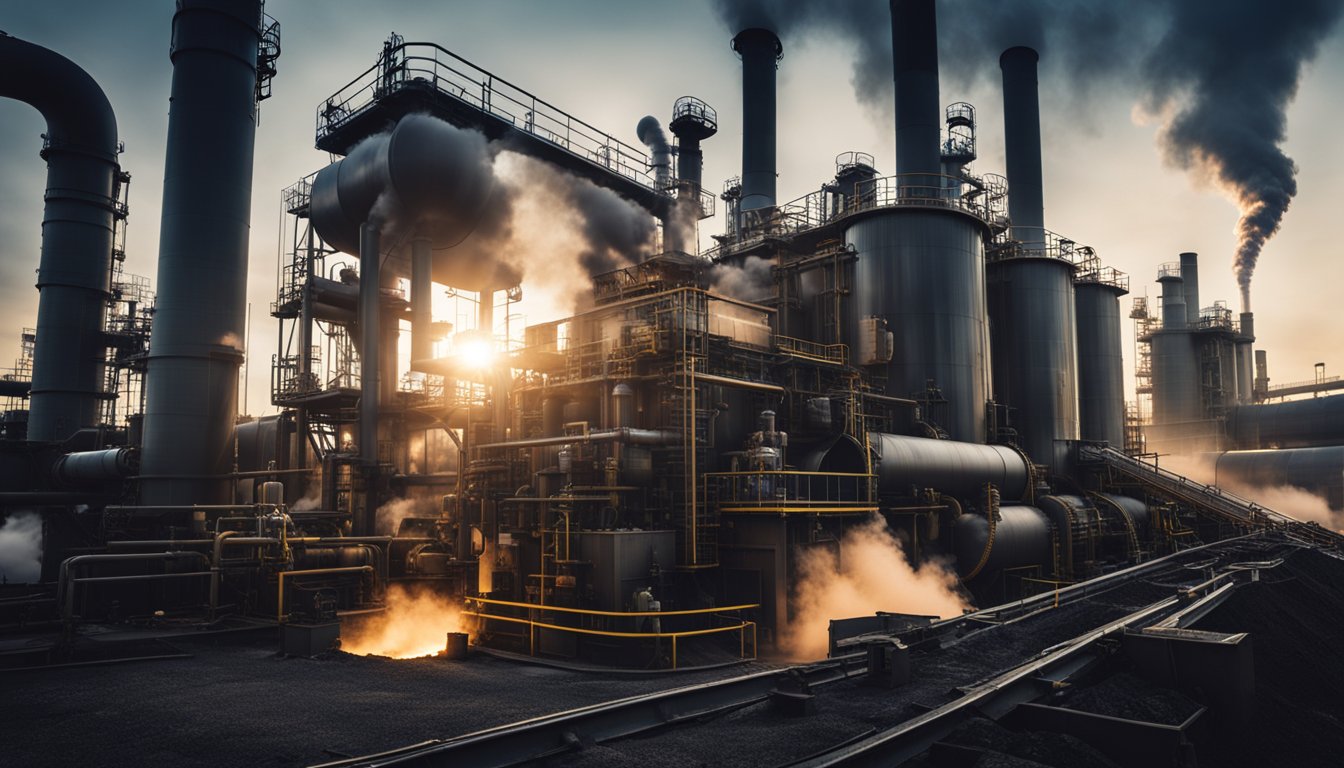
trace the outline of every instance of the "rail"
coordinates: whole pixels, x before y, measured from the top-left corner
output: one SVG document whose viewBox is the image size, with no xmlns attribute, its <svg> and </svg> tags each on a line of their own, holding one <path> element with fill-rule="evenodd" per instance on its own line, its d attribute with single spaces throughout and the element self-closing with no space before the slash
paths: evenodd
<svg viewBox="0 0 1344 768">
<path fill-rule="evenodd" d="M 663 194 L 666 190 L 659 189 L 645 153 L 436 44 L 421 42 L 401 42 L 385 47 L 377 62 L 319 105 L 316 118 L 316 137 L 318 142 L 348 123 L 389 95 L 406 89 L 425 88 L 458 100 L 574 155 Z"/>
<path fill-rule="evenodd" d="M 678 641 L 683 638 L 738 632 L 740 659 L 755 658 L 757 650 L 756 622 L 738 617 L 727 617 L 722 614 L 760 609 L 759 603 L 717 607 L 662 611 L 606 611 L 473 597 L 465 597 L 466 602 L 478 605 L 477 611 L 462 611 L 464 615 L 475 617 L 482 626 L 492 620 L 528 627 L 529 655 L 536 655 L 537 630 L 541 629 L 583 635 L 619 639 L 671 639 L 671 667 L 677 669 Z M 669 631 L 662 631 L 661 620 L 674 618 L 701 617 L 710 619 L 729 618 L 736 622 L 727 625 Z M 635 630 L 563 625 L 533 617 L 539 613 L 558 613 L 576 617 L 593 625 L 616 626 L 620 624 L 634 624 Z M 487 612 L 491 608 L 502 608 L 528 612 L 528 616 L 514 616 Z M 747 638 L 749 631 L 751 640 L 749 658 Z M 652 627 L 649 631 L 641 630 L 644 626 Z"/>
<path fill-rule="evenodd" d="M 813 341 L 786 336 L 776 335 L 775 340 L 778 351 L 788 356 L 806 359 L 816 362 L 838 364 L 842 365 L 846 363 L 848 358 L 848 349 L 846 344 L 824 344 Z"/>
<path fill-rule="evenodd" d="M 1014 227 L 996 235 L 986 255 L 987 261 L 996 262 L 1022 258 L 1052 259 L 1071 264 L 1076 270 L 1095 270 L 1098 276 L 1102 275 L 1097 254 L 1094 249 L 1047 229 L 1041 228 Z"/>
<path fill-rule="evenodd" d="M 859 473 L 813 472 L 790 470 L 708 473 L 704 474 L 705 488 L 711 488 L 720 513 L 771 513 L 775 514 L 808 513 L 850 514 L 878 511 L 875 495 L 876 475 Z"/>
</svg>

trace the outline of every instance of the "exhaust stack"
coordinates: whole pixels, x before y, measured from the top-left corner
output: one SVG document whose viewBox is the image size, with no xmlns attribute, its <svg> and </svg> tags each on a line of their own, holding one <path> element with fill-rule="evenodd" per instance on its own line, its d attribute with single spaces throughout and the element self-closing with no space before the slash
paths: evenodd
<svg viewBox="0 0 1344 768">
<path fill-rule="evenodd" d="M 0 33 L 0 96 L 28 103 L 45 117 L 47 142 L 42 151 L 48 167 L 38 279 L 39 302 L 28 427 L 29 440 L 57 442 L 98 421 L 103 383 L 105 345 L 103 336 L 112 252 L 118 149 L 115 115 L 103 91 L 86 72 L 64 57 L 48 49 Z"/>
<path fill-rule="evenodd" d="M 896 170 L 900 186 L 938 187 L 937 177 L 941 172 L 940 137 L 942 110 L 940 103 L 939 86 L 936 10 L 934 0 L 891 0 L 893 51 L 893 72 L 895 84 Z M 935 178 L 921 179 L 918 174 L 929 174 Z"/>
<path fill-rule="evenodd" d="M 229 501 L 227 476 L 232 465 L 232 433 L 237 413 L 238 373 L 244 354 L 246 291 L 258 73 L 258 51 L 262 36 L 260 0 L 177 0 L 170 57 L 173 65 L 157 284 L 158 298 L 147 376 L 141 504 L 178 506 Z"/>
<path fill-rule="evenodd" d="M 1013 239 L 1026 243 L 1044 243 L 1042 162 L 1037 71 L 1038 53 L 1030 47 L 1008 48 L 1000 57 L 1004 105 L 1006 170 L 1010 186 L 1008 205 Z"/>
<path fill-rule="evenodd" d="M 743 64 L 743 131 L 741 212 L 773 208 L 776 203 L 776 63 L 782 56 L 782 44 L 774 32 L 759 27 L 740 31 L 732 40 L 733 49 L 740 54 Z"/>
</svg>

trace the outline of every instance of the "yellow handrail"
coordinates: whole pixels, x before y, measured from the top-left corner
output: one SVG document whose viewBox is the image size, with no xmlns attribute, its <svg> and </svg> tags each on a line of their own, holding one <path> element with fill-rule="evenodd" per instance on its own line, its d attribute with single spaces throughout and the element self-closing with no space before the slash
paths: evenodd
<svg viewBox="0 0 1344 768">
<path fill-rule="evenodd" d="M 608 617 L 658 617 L 708 614 L 718 612 L 737 611 L 760 608 L 760 604 L 744 604 L 740 605 L 666 611 L 605 611 L 510 601 L 468 596 L 463 600 L 482 604 L 580 614 Z"/>
</svg>

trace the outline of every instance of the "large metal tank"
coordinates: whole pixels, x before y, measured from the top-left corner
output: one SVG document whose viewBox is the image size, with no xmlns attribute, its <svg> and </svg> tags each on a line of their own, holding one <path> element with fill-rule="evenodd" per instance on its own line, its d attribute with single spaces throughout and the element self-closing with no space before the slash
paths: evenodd
<svg viewBox="0 0 1344 768">
<path fill-rule="evenodd" d="M 1079 439 L 1079 430 L 1076 362 L 1076 324 L 1072 264 L 1057 258 L 1028 256 L 1007 258 L 991 265 L 988 272 L 992 348 L 995 359 L 994 382 L 996 400 L 1014 409 L 1012 421 L 1020 436 L 1020 443 L 1035 462 L 1050 465 L 1058 471 L 1067 463 L 1068 447 L 1063 441 Z"/>
<path fill-rule="evenodd" d="M 877 474 L 879 492 L 906 494 L 912 489 L 932 488 L 941 492 L 964 498 L 982 496 L 987 483 L 993 483 L 1005 500 L 1023 499 L 1030 485 L 1030 472 L 1024 457 L 1013 448 L 999 445 L 986 445 L 872 432 L 870 438 L 878 455 L 878 463 L 873 471 Z M 823 461 L 816 466 L 824 471 L 834 465 Z"/>
<path fill-rule="evenodd" d="M 1344 445 L 1295 449 L 1235 451 L 1202 455 L 1214 464 L 1215 484 L 1272 488 L 1288 486 L 1302 489 L 1325 498 L 1334 510 L 1344 509 Z M 1278 509 L 1289 515 L 1295 514 L 1293 509 Z"/>
<path fill-rule="evenodd" d="M 1121 333 L 1121 315 L 1119 298 L 1127 292 L 1119 286 L 1102 282 L 1079 282 L 1075 286 L 1077 340 L 1079 423 L 1079 435 L 1082 440 L 1104 441 L 1115 447 L 1124 447 L 1124 381 Z"/>
<path fill-rule="evenodd" d="M 1036 565 L 1048 566 L 1051 561 L 1051 545 L 1050 522 L 1042 511 L 1034 507 L 1022 505 L 1008 505 L 1000 507 L 991 543 L 989 522 L 985 516 L 974 514 L 963 514 L 956 521 L 953 533 L 958 572 L 965 576 L 971 573 L 990 574 L 1009 568 Z"/>
<path fill-rule="evenodd" d="M 845 242 L 857 252 L 847 320 L 847 340 L 858 339 L 862 321 L 869 317 L 882 317 L 894 335 L 894 354 L 886 366 L 887 394 L 903 397 L 920 395 L 931 381 L 948 401 L 945 414 L 937 419 L 953 439 L 972 442 L 985 440 L 985 407 L 989 391 L 989 331 L 985 301 L 984 250 L 984 225 L 976 217 L 955 210 L 887 209 L 859 218 L 845 230 Z"/>
<path fill-rule="evenodd" d="M 1189 330 L 1184 282 L 1180 275 L 1165 266 L 1158 279 L 1162 289 L 1162 329 L 1152 334 L 1151 345 L 1153 393 L 1153 424 L 1168 425 L 1199 420 L 1203 415 L 1197 341 Z"/>
<path fill-rule="evenodd" d="M 1344 395 L 1331 396 L 1268 404 L 1238 406 L 1229 410 L 1227 420 L 1227 433 L 1236 447 L 1244 449 L 1273 448 L 1297 448 L 1344 444 Z"/>
</svg>

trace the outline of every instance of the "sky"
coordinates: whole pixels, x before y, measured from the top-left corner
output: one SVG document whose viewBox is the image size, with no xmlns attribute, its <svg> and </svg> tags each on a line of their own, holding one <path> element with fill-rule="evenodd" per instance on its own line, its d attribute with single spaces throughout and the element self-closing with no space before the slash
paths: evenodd
<svg viewBox="0 0 1344 768">
<path fill-rule="evenodd" d="M 282 51 L 271 99 L 262 103 L 256 143 L 249 272 L 251 319 L 247 410 L 258 416 L 269 412 L 269 364 L 279 341 L 268 307 L 275 297 L 283 189 L 331 161 L 313 147 L 316 106 L 375 62 L 384 39 L 394 31 L 413 41 L 434 42 L 636 147 L 635 124 L 648 113 L 667 123 L 675 98 L 693 94 L 718 109 L 720 133 L 705 143 L 705 187 L 713 191 L 737 172 L 741 156 L 740 67 L 722 17 L 710 0 L 678 3 L 508 0 L 488 2 L 397 0 L 381 2 L 269 0 L 266 10 L 282 24 Z M 1201 297 L 1205 306 L 1220 298 L 1237 310 L 1238 288 L 1232 270 L 1238 212 L 1212 181 L 1167 163 L 1157 141 L 1161 118 L 1144 117 L 1143 94 L 1133 81 L 1120 76 L 1077 86 L 1077 60 L 1053 53 L 1048 43 L 1040 48 L 1046 227 L 1097 249 L 1105 263 L 1130 274 L 1133 295 L 1157 296 L 1156 269 L 1185 250 L 1201 253 Z M 1259 348 L 1268 350 L 1271 380 L 1280 383 L 1311 379 L 1316 362 L 1325 362 L 1327 375 L 1344 374 L 1344 315 L 1338 298 L 1344 270 L 1336 224 L 1344 165 L 1336 130 L 1344 121 L 1344 35 L 1334 28 L 1306 68 L 1290 107 L 1284 151 L 1297 163 L 1298 194 L 1260 258 L 1252 288 Z M 126 149 L 121 164 L 132 176 L 126 271 L 155 277 L 171 66 L 168 56 L 172 1 L 109 3 L 92 0 L 2 1 L 0 30 L 62 53 L 87 70 L 108 93 Z M 780 202 L 803 196 L 834 176 L 836 154 L 853 150 L 872 153 L 882 174 L 894 173 L 894 132 L 888 99 L 852 76 L 856 42 L 832 26 L 816 25 L 790 29 L 778 73 L 778 185 Z M 18 355 L 20 328 L 35 325 L 38 296 L 32 281 L 38 262 L 45 167 L 38 154 L 44 121 L 25 103 L 0 101 L 0 368 Z M 979 173 L 1004 173 L 997 50 L 957 31 L 973 22 L 943 13 L 941 18 L 942 102 L 969 101 L 978 108 Z M 1133 368 L 1133 329 L 1125 320 L 1126 370 Z M 702 223 L 701 244 L 722 228 L 721 216 Z"/>
</svg>

